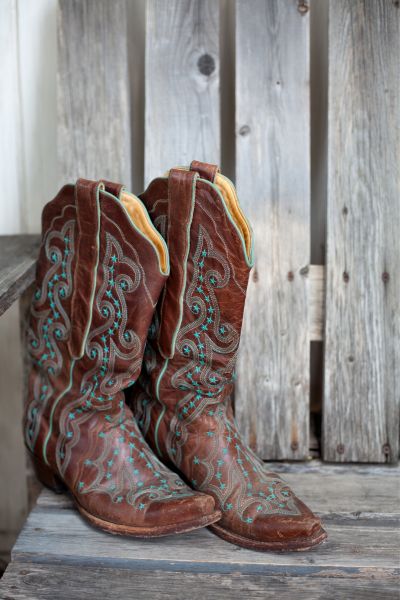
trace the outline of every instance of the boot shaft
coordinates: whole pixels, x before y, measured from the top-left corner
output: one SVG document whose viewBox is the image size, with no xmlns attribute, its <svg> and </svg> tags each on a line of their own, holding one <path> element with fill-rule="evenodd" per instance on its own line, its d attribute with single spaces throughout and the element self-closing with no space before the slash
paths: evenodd
<svg viewBox="0 0 400 600">
<path fill-rule="evenodd" d="M 179 170 L 171 170 L 169 177 L 155 179 L 141 197 L 160 233 L 167 239 L 171 260 L 171 273 L 157 311 L 157 320 L 152 329 L 145 357 L 147 368 L 149 391 L 165 405 L 172 408 L 183 399 L 191 399 L 198 411 L 199 406 L 221 401 L 231 394 L 249 273 L 253 262 L 251 230 L 241 210 L 232 184 L 224 177 L 214 171 L 215 182 L 199 177 L 198 173 Z"/>
<path fill-rule="evenodd" d="M 102 411 L 109 424 L 122 420 L 125 409 L 121 390 L 135 381 L 140 373 L 145 340 L 154 309 L 168 272 L 168 255 L 165 245 L 153 227 L 141 202 L 117 187 L 114 191 L 122 193 L 120 198 L 105 191 L 102 185 L 80 180 L 76 186 L 66 185 L 45 208 L 42 217 L 42 242 L 37 265 L 36 282 L 27 341 L 32 361 L 25 419 L 25 440 L 29 449 L 36 453 L 53 454 L 56 445 L 60 454 L 66 453 L 58 448 L 79 437 L 80 424 L 87 421 L 94 411 Z"/>
</svg>

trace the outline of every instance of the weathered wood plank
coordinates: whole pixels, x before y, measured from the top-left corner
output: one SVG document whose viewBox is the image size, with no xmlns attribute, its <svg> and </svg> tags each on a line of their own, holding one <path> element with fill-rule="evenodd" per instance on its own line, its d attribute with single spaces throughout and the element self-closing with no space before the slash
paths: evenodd
<svg viewBox="0 0 400 600">
<path fill-rule="evenodd" d="M 386 520 L 392 521 L 400 517 L 400 471 L 397 467 L 393 468 L 387 467 L 380 471 L 371 473 L 360 470 L 348 470 L 344 474 L 342 469 L 321 467 L 321 469 L 305 470 L 298 472 L 284 472 L 280 475 L 287 481 L 302 500 L 324 519 L 364 519 L 369 518 L 376 519 L 379 513 L 381 521 Z M 42 508 L 54 508 L 58 509 L 69 508 L 73 506 L 71 498 L 65 495 L 57 495 L 47 490 L 43 490 L 38 500 L 38 506 Z M 277 465 L 271 464 L 267 468 L 276 469 Z"/>
<path fill-rule="evenodd" d="M 145 599 L 164 600 L 188 598 L 199 600 L 206 598 L 217 598 L 221 600 L 241 600 L 245 598 L 250 600 L 281 599 L 317 600 L 331 598 L 338 600 L 375 600 L 378 596 L 388 600 L 398 600 L 398 579 L 390 575 L 383 578 L 378 572 L 375 579 L 338 578 L 334 576 L 309 578 L 300 576 L 284 578 L 275 576 L 212 573 L 178 573 L 170 571 L 135 571 L 96 567 L 87 567 L 83 569 L 62 565 L 23 563 L 13 563 L 7 570 L 0 584 L 1 598 L 9 600 L 65 600 L 96 600 L 100 597 L 105 600 L 117 600 Z"/>
<path fill-rule="evenodd" d="M 35 268 L 39 245 L 39 236 L 35 235 L 17 235 L 13 236 L 0 236 L 0 316 L 11 306 L 14 301 L 18 299 L 34 280 L 35 274 Z"/>
<path fill-rule="evenodd" d="M 57 104 L 56 100 L 57 86 L 57 0 L 42 0 L 33 3 L 29 0 L 17 0 L 18 34 L 18 70 L 15 75 L 19 80 L 21 103 L 20 111 L 22 123 L 22 150 L 17 159 L 22 172 L 23 188 L 20 198 L 20 215 L 22 231 L 26 233 L 38 233 L 41 228 L 41 214 L 43 206 L 58 192 L 57 157 Z"/>
<path fill-rule="evenodd" d="M 189 164 L 193 159 L 214 163 L 220 162 L 219 68 L 219 3 L 212 0 L 149 0 L 147 10 L 146 53 L 145 148 L 145 184 L 175 165 Z"/>
<path fill-rule="evenodd" d="M 104 178 L 131 185 L 131 136 L 130 125 L 126 14 L 126 2 L 122 0 L 95 0 L 60 0 L 58 27 L 58 155 L 60 167 L 60 183 L 73 182 L 79 177 L 94 179 Z"/>
<path fill-rule="evenodd" d="M 324 316 L 325 312 L 324 308 L 325 300 L 325 268 L 321 265 L 310 265 L 309 270 L 309 293 L 308 298 L 309 306 L 308 310 L 309 318 L 309 337 L 310 341 L 319 341 L 323 340 L 324 334 Z"/>
<path fill-rule="evenodd" d="M 18 304 L 14 304 L 0 320 L 0 338 L 2 346 L 7 349 L 2 358 L 2 368 L 0 372 L 0 440 L 1 444 L 0 475 L 1 486 L 0 503 L 0 553 L 9 552 L 24 522 L 28 511 L 27 496 L 27 487 L 25 469 L 25 452 L 22 431 L 22 395 L 23 391 L 22 376 L 21 346 L 18 328 Z"/>
<path fill-rule="evenodd" d="M 239 197 L 253 226 L 255 238 L 255 264 L 249 285 L 238 365 L 238 379 L 235 400 L 238 420 L 251 445 L 265 459 L 301 459 L 307 457 L 309 448 L 309 364 L 310 350 L 308 324 L 309 304 L 310 223 L 309 72 L 309 14 L 299 12 L 297 0 L 255 0 L 250 4 L 244 0 L 238 0 L 236 15 L 236 70 L 237 184 Z"/>
<path fill-rule="evenodd" d="M 400 292 L 400 212 L 399 208 L 400 178 L 399 156 L 400 152 L 400 11 L 396 3 L 388 0 L 339 0 L 329 4 L 329 79 L 327 264 L 324 417 L 324 458 L 329 461 L 397 462 L 399 445 L 399 357 L 400 315 L 398 308 Z"/>
<path fill-rule="evenodd" d="M 267 575 L 307 575 L 311 578 L 330 572 L 338 577 L 354 576 L 363 577 L 371 576 L 371 569 L 388 575 L 400 572 L 397 555 L 399 540 L 398 530 L 391 525 L 382 525 L 378 519 L 371 519 L 355 526 L 351 521 L 327 521 L 328 542 L 306 553 L 258 553 L 228 544 L 205 529 L 188 534 L 153 540 L 143 540 L 113 536 L 95 529 L 85 522 L 74 509 L 44 509 L 37 506 L 31 513 L 13 549 L 12 556 L 13 561 L 72 564 L 83 566 L 105 566 L 138 570 L 195 571 L 227 573 L 240 572 L 246 574 L 255 573 Z"/>
</svg>

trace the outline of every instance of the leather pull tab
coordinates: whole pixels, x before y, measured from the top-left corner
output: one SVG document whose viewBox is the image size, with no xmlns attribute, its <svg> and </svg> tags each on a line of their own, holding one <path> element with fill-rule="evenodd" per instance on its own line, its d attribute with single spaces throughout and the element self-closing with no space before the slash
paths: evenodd
<svg viewBox="0 0 400 600">
<path fill-rule="evenodd" d="M 174 354 L 176 338 L 182 321 L 186 279 L 187 263 L 190 247 L 190 235 L 195 199 L 196 181 L 199 176 L 197 172 L 177 169 L 171 169 L 169 173 L 168 190 L 168 220 L 167 241 L 170 258 L 170 275 L 165 285 L 160 314 L 160 326 L 158 338 L 159 350 L 164 358 L 172 358 Z"/>
<path fill-rule="evenodd" d="M 123 184 L 112 182 L 106 180 L 102 180 L 103 185 L 104 183 L 105 191 L 110 193 L 115 196 L 119 199 L 121 198 L 121 192 L 125 190 L 125 186 Z"/>
<path fill-rule="evenodd" d="M 73 282 L 73 289 L 71 303 L 71 333 L 68 344 L 70 354 L 73 359 L 80 359 L 83 355 L 87 336 L 91 325 L 92 307 L 96 285 L 99 250 L 100 211 L 99 202 L 99 191 L 105 187 L 101 182 L 95 182 L 78 178 L 75 188 L 75 199 L 77 215 L 77 230 L 76 259 Z"/>
<path fill-rule="evenodd" d="M 215 179 L 216 175 L 220 170 L 218 166 L 213 164 L 206 163 L 195 160 L 191 162 L 190 169 L 191 171 L 195 171 L 199 174 L 201 178 L 205 179 L 213 183 Z"/>
</svg>

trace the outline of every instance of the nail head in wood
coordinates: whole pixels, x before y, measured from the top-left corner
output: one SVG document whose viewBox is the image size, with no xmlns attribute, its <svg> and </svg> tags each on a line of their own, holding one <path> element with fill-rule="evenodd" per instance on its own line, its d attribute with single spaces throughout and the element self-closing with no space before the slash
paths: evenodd
<svg viewBox="0 0 400 600">
<path fill-rule="evenodd" d="M 239 135 L 244 136 L 248 135 L 250 132 L 250 127 L 247 125 L 243 125 L 239 130 Z"/>
<path fill-rule="evenodd" d="M 302 16 L 306 15 L 309 10 L 309 6 L 306 2 L 300 1 L 298 4 L 298 11 L 301 15 Z"/>
</svg>

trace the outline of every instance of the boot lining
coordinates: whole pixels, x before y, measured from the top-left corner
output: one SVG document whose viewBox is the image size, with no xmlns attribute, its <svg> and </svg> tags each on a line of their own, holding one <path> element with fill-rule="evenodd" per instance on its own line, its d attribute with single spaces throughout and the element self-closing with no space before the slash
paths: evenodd
<svg viewBox="0 0 400 600">
<path fill-rule="evenodd" d="M 149 221 L 149 219 L 141 202 L 134 195 L 127 192 L 122 192 L 121 197 L 121 201 L 134 223 L 140 230 L 144 234 L 151 240 L 155 247 L 157 252 L 162 272 L 165 274 L 167 271 L 167 256 L 166 249 L 159 234 Z"/>
</svg>

